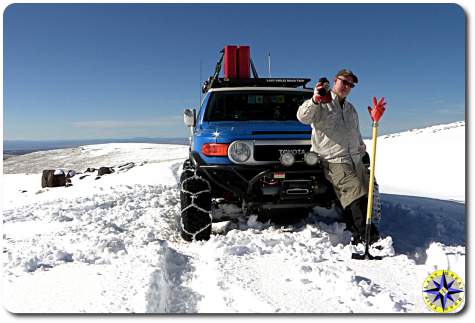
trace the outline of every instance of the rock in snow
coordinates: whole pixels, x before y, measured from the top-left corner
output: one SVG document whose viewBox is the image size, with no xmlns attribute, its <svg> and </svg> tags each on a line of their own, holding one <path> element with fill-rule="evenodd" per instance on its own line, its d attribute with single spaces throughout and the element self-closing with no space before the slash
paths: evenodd
<svg viewBox="0 0 475 323">
<path fill-rule="evenodd" d="M 465 177 L 464 122 L 378 137 L 377 175 L 382 195 L 382 218 L 380 226 L 384 238 L 370 252 L 384 256 L 382 261 L 360 261 L 351 259 L 350 236 L 344 226 L 316 208 L 309 217 L 295 224 L 283 226 L 258 222 L 255 216 L 245 219 L 235 206 L 222 206 L 214 212 L 216 217 L 227 215 L 238 220 L 214 225 L 210 241 L 186 243 L 180 239 L 174 222 L 180 212 L 177 182 L 188 148 L 184 146 L 153 144 L 108 144 L 39 152 L 10 158 L 5 161 L 3 219 L 4 307 L 15 313 L 341 313 L 430 313 L 422 299 L 422 284 L 428 274 L 439 269 L 450 269 L 465 280 Z M 79 173 L 90 167 L 98 168 L 109 164 L 120 170 L 95 181 L 93 176 L 71 178 L 73 186 L 40 189 L 40 171 L 46 167 L 72 169 Z M 437 148 L 441 141 L 452 147 L 451 154 L 443 159 Z M 440 172 L 448 162 L 452 164 L 450 176 Z"/>
</svg>

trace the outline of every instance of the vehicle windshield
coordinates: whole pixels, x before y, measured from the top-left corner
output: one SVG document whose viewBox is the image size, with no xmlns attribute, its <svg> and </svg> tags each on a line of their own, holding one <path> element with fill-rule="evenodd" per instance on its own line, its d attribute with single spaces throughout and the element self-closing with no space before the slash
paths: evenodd
<svg viewBox="0 0 475 323">
<path fill-rule="evenodd" d="M 212 93 L 204 118 L 205 121 L 242 121 L 255 120 L 278 121 L 286 121 L 297 120 L 296 115 L 299 106 L 306 100 L 312 97 L 312 92 L 270 91 L 256 91 L 248 90 L 242 91 L 216 92 Z"/>
</svg>

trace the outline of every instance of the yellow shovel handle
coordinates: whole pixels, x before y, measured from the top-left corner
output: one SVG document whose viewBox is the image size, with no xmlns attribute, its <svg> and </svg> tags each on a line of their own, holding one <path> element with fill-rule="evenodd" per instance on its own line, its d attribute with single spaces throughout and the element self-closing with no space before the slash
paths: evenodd
<svg viewBox="0 0 475 323">
<path fill-rule="evenodd" d="M 366 219 L 366 223 L 367 225 L 371 223 L 372 209 L 373 205 L 373 201 L 374 179 L 375 170 L 376 152 L 377 135 L 378 127 L 378 122 L 373 122 L 373 132 L 372 153 L 372 157 L 370 161 L 370 177 L 368 193 L 367 215 Z"/>
</svg>

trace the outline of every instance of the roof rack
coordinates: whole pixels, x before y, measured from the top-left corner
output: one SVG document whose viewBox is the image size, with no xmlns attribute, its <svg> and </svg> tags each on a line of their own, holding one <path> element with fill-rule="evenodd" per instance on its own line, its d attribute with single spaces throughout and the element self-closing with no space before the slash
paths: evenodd
<svg viewBox="0 0 475 323">
<path fill-rule="evenodd" d="M 259 78 L 252 60 L 249 56 L 249 63 L 253 74 L 253 78 L 220 78 L 218 77 L 221 70 L 223 60 L 225 53 L 225 48 L 219 52 L 222 54 L 216 65 L 214 74 L 205 81 L 202 87 L 202 92 L 205 93 L 213 88 L 232 87 L 282 87 L 287 87 L 296 88 L 302 86 L 306 89 L 306 84 L 312 79 L 308 78 Z"/>
<path fill-rule="evenodd" d="M 202 89 L 204 94 L 212 88 L 233 87 L 285 87 L 296 88 L 302 86 L 305 88 L 306 84 L 312 79 L 306 78 L 259 78 L 237 79 L 211 78 L 207 81 L 205 81 Z"/>
</svg>

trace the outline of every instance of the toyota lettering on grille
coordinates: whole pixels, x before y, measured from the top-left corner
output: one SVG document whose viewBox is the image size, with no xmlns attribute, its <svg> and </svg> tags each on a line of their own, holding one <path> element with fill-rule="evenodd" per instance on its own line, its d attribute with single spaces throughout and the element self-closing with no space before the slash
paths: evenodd
<svg viewBox="0 0 475 323">
<path fill-rule="evenodd" d="M 280 156 L 281 156 L 285 153 L 292 153 L 294 155 L 303 155 L 305 154 L 305 150 L 303 149 L 279 149 Z"/>
</svg>

